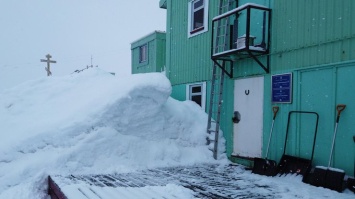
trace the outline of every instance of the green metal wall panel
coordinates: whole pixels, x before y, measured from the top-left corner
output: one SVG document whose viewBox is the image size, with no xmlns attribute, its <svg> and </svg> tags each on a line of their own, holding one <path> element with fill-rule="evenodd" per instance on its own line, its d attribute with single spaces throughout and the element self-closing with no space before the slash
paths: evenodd
<svg viewBox="0 0 355 199">
<path fill-rule="evenodd" d="M 229 158 L 230 158 L 232 153 L 233 153 L 233 135 L 234 137 L 233 124 L 232 119 L 234 111 L 234 92 L 231 91 L 234 91 L 234 80 L 229 78 L 226 78 L 224 82 L 224 87 L 223 100 L 221 116 L 221 128 L 223 132 L 225 140 L 226 140 L 226 153 Z"/>
<path fill-rule="evenodd" d="M 172 86 L 172 90 L 171 97 L 177 100 L 181 101 L 185 101 L 186 99 L 186 86 L 185 84 L 181 84 L 179 85 L 174 85 Z"/>
<path fill-rule="evenodd" d="M 160 72 L 165 70 L 166 62 L 166 41 L 165 36 L 164 34 L 164 38 L 157 38 L 155 42 L 157 47 L 156 50 L 156 64 L 157 72 Z"/>
<path fill-rule="evenodd" d="M 272 120 L 272 106 L 280 105 L 280 111 L 275 121 L 274 132 L 270 150 L 269 158 L 279 161 L 282 155 L 286 130 L 288 112 L 294 110 L 316 111 L 320 114 L 319 129 L 315 155 L 315 164 L 325 165 L 329 156 L 329 145 L 334 128 L 335 110 L 335 105 L 339 103 L 346 103 L 347 107 L 342 116 L 334 156 L 334 167 L 344 169 L 348 175 L 353 175 L 353 166 L 355 147 L 352 138 L 354 131 L 353 123 L 355 116 L 355 91 L 351 85 L 355 84 L 353 76 L 355 71 L 355 27 L 352 21 L 355 17 L 355 1 L 351 0 L 336 1 L 332 0 L 264 0 L 260 1 L 256 0 L 252 3 L 263 4 L 272 8 L 271 49 L 270 60 L 271 74 L 266 74 L 252 59 L 245 59 L 234 64 L 234 74 L 237 78 L 264 74 L 264 81 L 264 127 L 263 146 L 267 146 L 268 137 Z M 173 85 L 173 97 L 180 100 L 186 100 L 186 83 L 207 81 L 207 99 L 206 110 L 209 106 L 210 76 L 211 78 L 212 63 L 210 59 L 210 31 L 194 37 L 188 38 L 187 33 L 188 15 L 188 1 L 177 1 L 167 0 L 167 51 L 166 60 L 167 74 Z M 229 158 L 233 150 L 233 126 L 231 119 L 233 112 L 234 96 L 234 80 L 226 78 L 223 96 L 223 106 L 221 122 L 221 127 L 227 142 L 226 152 Z M 289 104 L 271 104 L 271 75 L 276 74 L 293 72 L 293 102 Z M 308 149 L 311 143 L 307 134 L 313 122 L 307 118 L 300 119 L 301 124 L 291 129 L 300 136 L 292 144 L 289 152 L 306 157 L 309 153 Z M 209 0 L 209 16 L 210 20 L 218 13 L 218 1 Z M 240 0 L 239 5 L 252 2 L 245 0 Z M 265 63 L 265 57 L 258 57 Z M 263 148 L 264 156 L 267 149 Z"/>
<path fill-rule="evenodd" d="M 316 144 L 315 159 L 315 164 L 320 165 L 327 166 L 329 159 L 330 149 L 332 142 L 335 125 L 336 111 L 336 104 L 345 104 L 348 106 L 341 115 L 335 144 L 333 161 L 331 167 L 340 168 L 347 171 L 350 176 L 353 169 L 353 163 L 355 156 L 354 145 L 352 138 L 354 134 L 352 124 L 352 122 L 355 116 L 355 109 L 353 99 L 355 99 L 355 90 L 348 86 L 355 83 L 351 74 L 355 74 L 355 64 L 349 65 L 351 66 L 343 65 L 335 67 L 326 67 L 319 70 L 311 70 L 303 72 L 302 71 L 301 78 L 302 85 L 299 98 L 302 99 L 300 108 L 304 109 L 317 111 L 320 115 L 319 132 Z"/>
<path fill-rule="evenodd" d="M 173 85 L 184 83 L 199 82 L 208 80 L 211 78 L 212 62 L 210 58 L 211 38 L 211 30 L 196 36 L 188 37 L 188 1 L 174 1 L 168 0 L 167 21 L 168 26 L 167 31 L 167 47 L 169 51 L 167 55 L 167 74 L 170 80 Z M 209 19 L 215 16 L 218 10 L 217 9 L 218 1 L 209 0 Z M 211 29 L 211 20 L 207 28 Z"/>
<path fill-rule="evenodd" d="M 265 72 L 261 66 L 252 59 L 248 58 L 248 59 L 239 60 L 239 61 L 233 63 L 234 71 L 233 69 L 234 74 L 233 76 L 237 78 L 245 77 L 249 76 L 253 76 L 265 74 Z M 267 56 L 261 56 L 257 58 L 266 65 L 267 62 L 266 57 Z"/>
<path fill-rule="evenodd" d="M 353 63 L 343 67 L 339 67 L 337 71 L 337 77 L 336 84 L 337 82 L 336 93 L 336 104 L 342 103 L 348 105 L 341 115 L 341 116 L 338 128 L 339 131 L 337 137 L 334 154 L 334 166 L 337 167 L 344 168 L 348 175 L 354 176 L 355 174 L 350 172 L 354 171 L 355 148 L 355 144 L 352 138 L 355 134 L 354 126 L 355 116 L 355 105 L 354 101 L 355 97 L 355 90 L 354 86 L 353 86 L 355 82 L 354 78 L 355 70 L 355 63 Z"/>
<path fill-rule="evenodd" d="M 347 107 L 341 116 L 335 146 L 332 167 L 339 168 L 345 170 L 348 176 L 354 175 L 353 170 L 353 164 L 355 156 L 355 145 L 352 139 L 354 135 L 354 129 L 353 122 L 355 118 L 355 106 L 354 102 L 355 96 L 355 89 L 351 85 L 355 85 L 355 80 L 353 76 L 355 73 L 355 61 L 326 65 L 321 65 L 316 68 L 297 70 L 283 71 L 279 73 L 293 72 L 293 102 L 290 104 L 271 104 L 271 75 L 265 75 L 264 130 L 263 146 L 267 146 L 267 144 L 272 117 L 272 106 L 278 105 L 280 109 L 275 122 L 274 131 L 269 154 L 269 158 L 274 160 L 279 161 L 283 153 L 285 136 L 289 111 L 299 110 L 308 111 L 314 111 L 318 113 L 320 117 L 318 129 L 318 134 L 315 147 L 314 160 L 315 165 L 327 166 L 329 159 L 331 143 L 334 131 L 336 113 L 335 108 L 337 104 L 346 104 Z M 290 133 L 300 136 L 290 144 L 287 152 L 297 156 L 309 157 L 310 148 L 311 144 L 310 129 L 314 127 L 314 120 L 305 118 L 305 120 L 300 119 L 296 125 L 292 127 Z M 266 149 L 262 149 L 265 156 Z"/>
<path fill-rule="evenodd" d="M 335 88 L 335 69 L 331 68 L 326 69 L 318 70 L 313 70 L 301 72 L 300 80 L 302 83 L 300 87 L 300 92 L 299 99 L 303 99 L 299 101 L 301 110 L 315 111 L 320 115 L 318 133 L 315 150 L 314 162 L 316 165 L 320 165 L 327 166 L 329 157 L 330 151 L 331 142 L 334 129 L 335 103 L 335 95 L 333 95 Z M 306 126 L 311 126 L 310 122 L 305 122 L 299 125 Z M 299 147 L 303 145 L 299 142 L 300 146 Z"/>
<path fill-rule="evenodd" d="M 271 53 L 273 57 L 271 66 L 273 71 L 301 68 L 312 66 L 345 61 L 353 58 L 354 45 L 348 45 L 353 42 L 355 35 L 355 29 L 352 25 L 355 11 L 355 2 L 351 0 L 333 1 L 335 0 L 300 0 L 296 1 L 292 0 L 274 0 L 274 4 L 271 5 L 272 9 L 272 42 Z M 291 64 L 279 64 L 277 57 L 284 57 Z M 302 64 L 295 64 L 301 60 Z M 293 54 L 289 56 L 286 54 Z"/>
</svg>

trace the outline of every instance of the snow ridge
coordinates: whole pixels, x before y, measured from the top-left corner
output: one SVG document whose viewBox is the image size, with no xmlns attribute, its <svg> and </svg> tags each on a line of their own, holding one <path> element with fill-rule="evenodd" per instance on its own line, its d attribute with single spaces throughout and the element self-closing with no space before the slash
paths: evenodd
<svg viewBox="0 0 355 199">
<path fill-rule="evenodd" d="M 46 198 L 46 175 L 95 174 L 118 173 L 159 166 L 182 165 L 188 165 L 205 162 L 213 162 L 212 153 L 205 144 L 207 116 L 198 105 L 192 102 L 179 102 L 169 97 L 171 92 L 171 84 L 164 75 L 156 73 L 151 74 L 133 75 L 123 78 L 118 78 L 97 68 L 81 73 L 68 76 L 44 78 L 30 81 L 0 93 L 0 124 L 1 128 L 0 163 L 0 198 Z"/>
</svg>

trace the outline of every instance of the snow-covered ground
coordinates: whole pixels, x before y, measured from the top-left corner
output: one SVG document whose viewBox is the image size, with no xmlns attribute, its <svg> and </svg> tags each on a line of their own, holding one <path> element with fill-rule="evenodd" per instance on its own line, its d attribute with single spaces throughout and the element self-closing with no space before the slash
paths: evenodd
<svg viewBox="0 0 355 199">
<path fill-rule="evenodd" d="M 219 155 L 220 159 L 216 161 L 212 157 L 212 153 L 205 144 L 206 140 L 206 133 L 207 115 L 193 102 L 180 102 L 170 98 L 171 86 L 167 78 L 161 73 L 133 75 L 126 77 L 116 77 L 95 67 L 82 73 L 59 77 L 48 77 L 30 81 L 9 89 L 0 92 L 0 199 L 47 199 L 47 175 L 67 176 L 72 174 L 77 175 L 109 174 L 131 172 L 152 168 L 186 165 L 213 164 L 228 164 L 224 154 Z M 272 183 L 288 183 L 287 189 L 278 192 L 278 196 L 287 196 L 287 192 L 297 192 L 298 198 L 322 198 L 326 197 L 349 198 L 354 196 L 348 191 L 342 194 L 300 183 L 289 183 L 297 178 L 281 179 L 275 178 Z M 170 184 L 162 187 L 154 188 L 155 192 L 164 193 L 168 192 L 181 198 L 193 198 L 190 190 L 174 184 Z M 241 173 L 241 177 L 248 179 L 254 179 L 259 177 L 246 171 Z M 260 180 L 266 184 L 271 182 L 267 180 Z"/>
</svg>

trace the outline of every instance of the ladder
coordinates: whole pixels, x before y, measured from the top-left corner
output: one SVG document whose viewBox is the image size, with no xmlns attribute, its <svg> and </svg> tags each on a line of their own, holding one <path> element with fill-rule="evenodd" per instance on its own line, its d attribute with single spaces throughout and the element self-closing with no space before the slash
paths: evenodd
<svg viewBox="0 0 355 199">
<path fill-rule="evenodd" d="M 229 27 L 228 18 L 226 18 L 219 21 L 218 20 L 216 39 L 216 45 L 214 51 L 214 53 L 218 53 L 222 50 L 224 51 L 229 50 L 227 44 L 228 46 L 229 32 Z M 236 2 L 236 0 L 220 0 L 219 7 L 219 15 L 220 15 L 229 11 L 233 8 L 234 2 Z"/>
<path fill-rule="evenodd" d="M 223 97 L 222 99 L 225 72 L 219 68 L 219 66 L 215 63 L 213 66 L 211 86 L 210 101 L 208 115 L 207 134 L 208 132 L 207 140 L 207 144 L 213 152 L 213 158 L 217 160 L 219 135 L 220 123 L 220 114 L 221 116 Z M 229 36 L 228 21 L 227 20 L 218 23 L 217 32 L 217 39 L 216 37 L 217 46 L 214 52 L 219 52 L 220 48 L 226 51 L 228 47 L 227 44 Z M 219 14 L 222 14 L 232 9 L 236 0 L 220 0 L 219 10 Z M 226 64 L 224 60 L 220 65 L 224 68 Z"/>
<path fill-rule="evenodd" d="M 222 96 L 223 92 L 224 76 L 224 72 L 221 70 L 219 70 L 218 66 L 214 63 L 213 70 L 211 89 L 210 100 L 208 116 L 208 120 L 207 131 L 208 135 L 207 140 L 207 144 L 212 148 L 209 148 L 213 151 L 213 155 L 214 159 L 217 159 L 218 149 L 219 132 L 220 124 L 220 118 L 222 107 Z M 211 142 L 213 145 L 211 147 Z"/>
</svg>

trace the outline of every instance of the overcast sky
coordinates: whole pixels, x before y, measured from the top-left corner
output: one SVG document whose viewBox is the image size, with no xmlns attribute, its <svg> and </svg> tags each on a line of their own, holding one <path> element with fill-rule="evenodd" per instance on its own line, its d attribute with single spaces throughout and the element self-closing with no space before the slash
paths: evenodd
<svg viewBox="0 0 355 199">
<path fill-rule="evenodd" d="M 33 0 L 23 0 L 19 1 L 9 0 L 0 0 L 0 90 L 17 84 L 23 81 L 40 77 L 46 76 L 45 63 L 41 63 L 39 59 L 45 59 L 45 55 L 49 53 L 57 63 L 51 66 L 51 70 L 54 76 L 69 74 L 75 70 L 84 68 L 91 63 L 91 55 L 93 59 L 93 64 L 108 71 L 123 75 L 130 73 L 130 43 L 156 30 L 166 30 L 166 10 L 159 8 L 159 0 Z"/>
</svg>

